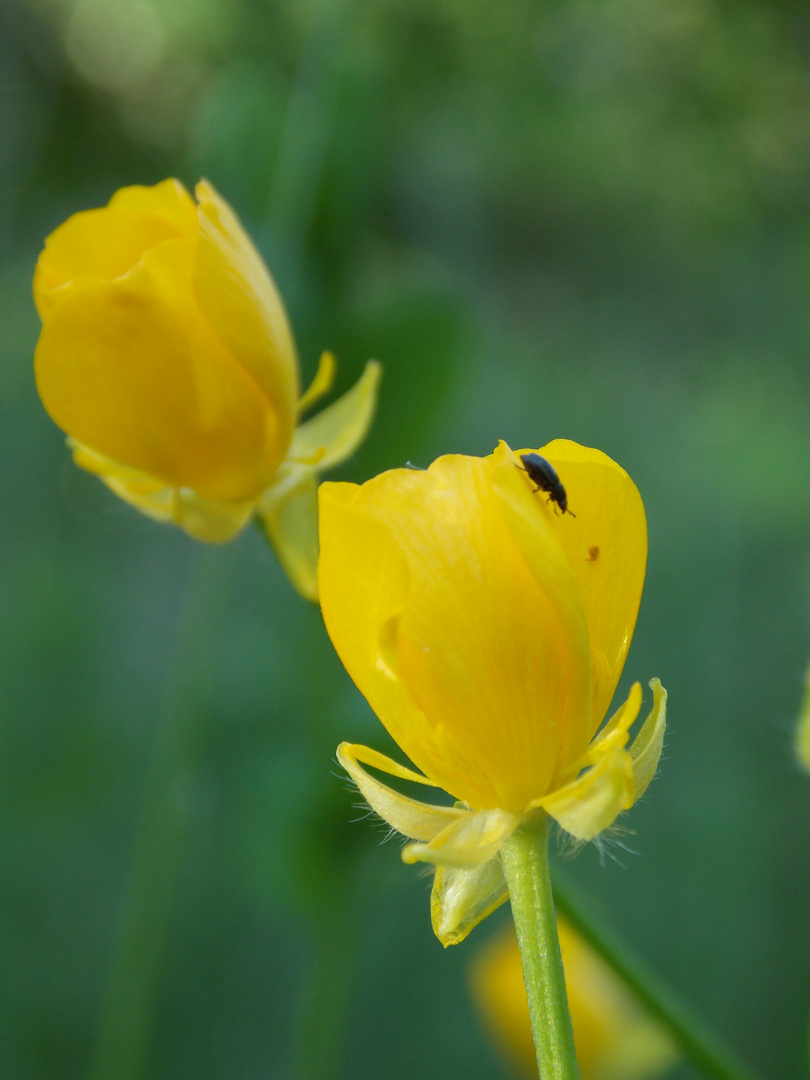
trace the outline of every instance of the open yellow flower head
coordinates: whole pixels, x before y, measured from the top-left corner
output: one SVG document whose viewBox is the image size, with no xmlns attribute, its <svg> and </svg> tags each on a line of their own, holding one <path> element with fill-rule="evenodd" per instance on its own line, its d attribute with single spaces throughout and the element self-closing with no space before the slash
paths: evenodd
<svg viewBox="0 0 810 1080">
<path fill-rule="evenodd" d="M 404 848 L 404 859 L 437 864 L 432 903 L 434 930 L 445 944 L 457 942 L 507 895 L 497 852 L 525 816 L 544 810 L 577 840 L 590 841 L 643 793 L 656 770 L 664 735 L 665 693 L 655 679 L 653 710 L 631 746 L 628 733 L 639 712 L 642 695 L 638 683 L 611 721 L 599 730 L 621 673 L 634 628 L 644 577 L 647 545 L 644 507 L 630 476 L 603 453 L 560 439 L 538 451 L 557 469 L 573 513 L 561 514 L 534 485 L 505 442 L 486 459 L 456 455 L 440 458 L 426 470 L 393 469 L 364 484 L 324 484 L 320 490 L 320 596 L 327 630 L 344 665 L 391 735 L 421 772 L 414 772 L 365 747 L 342 743 L 337 756 L 371 807 L 413 843 Z M 363 764 L 415 782 L 443 788 L 457 800 L 455 807 L 431 807 L 394 792 L 364 769 Z"/>
<path fill-rule="evenodd" d="M 677 1051 L 665 1031 L 644 1011 L 614 972 L 563 918 L 558 918 L 558 929 L 576 1052 L 582 1080 L 653 1080 L 664 1075 L 677 1060 Z M 518 946 L 514 928 L 510 927 L 494 938 L 477 957 L 471 969 L 472 990 L 482 1016 L 504 1056 L 513 1062 L 522 1075 L 537 1076 L 536 1056 Z"/>
<path fill-rule="evenodd" d="M 47 238 L 34 276 L 34 296 L 43 325 L 34 360 L 39 393 L 51 418 L 67 433 L 77 464 L 99 475 L 118 495 L 156 519 L 172 521 L 200 540 L 226 542 L 258 511 L 294 582 L 306 594 L 314 596 L 316 533 L 314 468 L 326 468 L 347 456 L 364 436 L 373 413 L 379 370 L 374 362 L 348 397 L 296 430 L 297 413 L 330 388 L 335 361 L 325 353 L 316 381 L 301 401 L 295 347 L 285 311 L 272 278 L 231 208 L 205 180 L 196 185 L 196 201 L 177 180 L 167 180 L 153 187 L 128 187 L 117 192 L 106 207 L 75 214 Z"/>
</svg>

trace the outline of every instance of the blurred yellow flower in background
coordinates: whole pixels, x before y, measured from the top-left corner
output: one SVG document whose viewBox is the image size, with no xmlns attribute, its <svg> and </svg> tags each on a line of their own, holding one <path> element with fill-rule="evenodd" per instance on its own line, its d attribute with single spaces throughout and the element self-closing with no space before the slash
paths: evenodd
<svg viewBox="0 0 810 1080">
<path fill-rule="evenodd" d="M 117 192 L 106 207 L 75 214 L 48 237 L 34 276 L 34 295 L 43 326 L 35 354 L 37 387 L 48 414 L 67 433 L 76 463 L 99 476 L 116 494 L 157 520 L 174 522 L 198 540 L 227 542 L 257 513 L 295 586 L 305 595 L 316 598 L 315 564 L 317 559 L 316 472 L 341 462 L 356 448 L 368 429 L 375 406 L 379 366 L 373 361 L 350 393 L 310 421 L 296 427 L 297 416 L 331 387 L 335 360 L 326 352 L 312 388 L 300 399 L 296 351 L 284 308 L 271 276 L 229 205 L 203 180 L 195 187 L 196 202 L 178 181 L 169 179 L 153 187 L 127 187 Z"/>
<path fill-rule="evenodd" d="M 801 706 L 795 734 L 795 748 L 797 759 L 800 765 L 806 772 L 810 772 L 810 667 L 805 675 L 805 691 Z"/>
<path fill-rule="evenodd" d="M 677 1050 L 665 1031 L 642 1008 L 616 974 L 563 918 L 558 918 L 558 929 L 576 1052 L 582 1080 L 653 1080 L 664 1075 L 678 1058 Z M 480 952 L 470 970 L 472 992 L 484 1020 L 504 1056 L 525 1076 L 537 1076 L 536 1059 L 520 956 L 514 928 L 510 925 Z"/>
<path fill-rule="evenodd" d="M 576 516 L 556 513 L 520 467 L 520 458 L 502 442 L 490 457 L 445 456 L 425 470 L 391 470 L 362 485 L 328 483 L 321 486 L 319 588 L 326 627 L 344 665 L 396 742 L 422 772 L 417 773 L 366 747 L 342 743 L 337 756 L 370 806 L 396 830 L 414 841 L 403 849 L 405 862 L 425 861 L 437 865 L 432 901 L 433 928 L 444 945 L 458 942 L 508 895 L 498 854 L 502 844 L 528 816 L 544 811 L 577 840 L 590 841 L 643 793 L 657 769 L 665 725 L 665 691 L 653 680 L 653 710 L 631 746 L 628 732 L 639 713 L 642 696 L 638 683 L 610 722 L 597 734 L 621 673 L 634 628 L 645 572 L 647 544 L 645 514 L 639 493 L 627 473 L 601 452 L 559 439 L 539 451 L 556 468 Z M 376 780 L 362 764 L 423 785 L 445 788 L 457 801 L 453 807 L 429 806 L 406 797 Z"/>
</svg>

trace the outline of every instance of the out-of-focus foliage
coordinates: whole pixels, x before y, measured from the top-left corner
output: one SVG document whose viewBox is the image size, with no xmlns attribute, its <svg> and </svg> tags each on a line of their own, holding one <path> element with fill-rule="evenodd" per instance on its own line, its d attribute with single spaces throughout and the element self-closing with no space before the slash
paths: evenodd
<svg viewBox="0 0 810 1080">
<path fill-rule="evenodd" d="M 324 347 L 338 354 L 341 393 L 372 354 L 386 364 L 378 420 L 365 447 L 340 474 L 355 481 L 408 460 L 420 466 L 447 450 L 486 454 L 498 437 L 529 447 L 561 435 L 604 449 L 636 479 L 648 509 L 650 554 L 645 596 L 625 680 L 655 670 L 669 690 L 671 730 L 660 776 L 632 817 L 633 836 L 618 834 L 605 867 L 589 849 L 568 868 L 626 937 L 771 1079 L 791 1080 L 801 1072 L 810 962 L 810 785 L 792 760 L 792 731 L 810 639 L 810 11 L 791 1 L 618 0 L 538 4 L 469 0 L 6 0 L 0 7 L 0 563 L 4 615 L 0 629 L 0 1073 L 10 1080 L 71 1080 L 101 1071 L 116 942 L 138 886 L 130 868 L 156 749 L 165 744 L 177 649 L 189 657 L 181 686 L 195 686 L 166 793 L 168 890 L 153 900 L 166 913 L 165 933 L 141 962 L 143 1075 L 171 1080 L 291 1076 L 308 1010 L 335 1051 L 297 1073 L 315 1077 L 499 1077 L 501 1067 L 490 1055 L 464 994 L 465 946 L 444 954 L 423 917 L 428 886 L 371 841 L 331 763 L 339 737 L 393 749 L 335 659 L 316 613 L 298 600 L 255 534 L 203 560 L 190 541 L 139 518 L 77 470 L 37 401 L 30 364 L 37 331 L 29 281 L 43 237 L 72 211 L 103 204 L 120 185 L 207 176 L 235 206 L 272 268 L 292 315 L 306 381 Z M 191 578 L 204 599 L 191 646 L 176 646 Z M 318 987 L 312 960 L 324 955 L 334 977 Z"/>
</svg>

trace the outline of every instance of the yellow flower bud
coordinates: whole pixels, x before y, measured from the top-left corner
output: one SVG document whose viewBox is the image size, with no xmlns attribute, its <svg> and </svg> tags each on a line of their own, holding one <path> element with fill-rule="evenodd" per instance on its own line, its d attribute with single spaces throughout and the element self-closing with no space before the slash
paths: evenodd
<svg viewBox="0 0 810 1080">
<path fill-rule="evenodd" d="M 664 1074 L 677 1060 L 677 1051 L 665 1031 L 647 1015 L 615 973 L 564 919 L 558 918 L 558 929 L 576 1052 L 582 1080 L 651 1080 Z M 510 925 L 507 931 L 496 936 L 478 956 L 471 969 L 472 990 L 482 1016 L 503 1054 L 514 1063 L 522 1075 L 536 1076 L 536 1057 L 519 951 L 514 930 Z"/>
<path fill-rule="evenodd" d="M 300 402 L 296 351 L 285 311 L 271 276 L 229 205 L 204 180 L 195 187 L 196 202 L 177 180 L 167 180 L 153 187 L 130 187 L 118 191 L 106 207 L 75 214 L 49 236 L 35 270 L 34 295 L 43 325 L 35 356 L 36 382 L 46 410 L 68 436 L 77 463 L 100 476 L 116 493 L 156 519 L 173 521 L 201 540 L 227 541 L 245 524 L 277 481 L 284 462 L 312 469 L 330 454 L 328 443 L 310 450 L 309 459 L 295 455 L 297 412 L 330 387 L 333 362 L 327 353 L 313 390 Z M 375 364 L 367 372 L 364 393 L 355 394 L 354 409 L 340 433 L 350 452 L 364 435 L 372 414 L 378 371 Z M 298 474 L 284 477 L 286 490 L 310 488 Z"/>
<path fill-rule="evenodd" d="M 563 513 L 534 486 L 517 456 L 503 442 L 487 459 L 448 455 L 425 471 L 391 470 L 361 486 L 328 483 L 321 487 L 320 595 L 326 627 L 344 665 L 385 726 L 421 773 L 411 771 L 364 747 L 342 744 L 337 755 L 369 804 L 395 828 L 416 842 L 403 849 L 406 861 L 426 860 L 439 866 L 433 893 L 434 929 L 445 944 L 456 941 L 507 896 L 500 867 L 491 865 L 503 842 L 528 815 L 542 809 L 578 840 L 590 841 L 641 795 L 655 772 L 663 740 L 665 695 L 655 679 L 653 711 L 631 747 L 628 732 L 641 707 L 641 689 L 637 683 L 613 719 L 597 734 L 617 684 L 633 632 L 644 578 L 647 543 L 645 516 L 639 493 L 627 473 L 602 453 L 561 439 L 540 450 L 565 485 L 570 513 Z M 444 788 L 459 802 L 453 808 L 427 807 L 390 790 L 363 769 L 360 762 L 416 782 Z"/>
</svg>

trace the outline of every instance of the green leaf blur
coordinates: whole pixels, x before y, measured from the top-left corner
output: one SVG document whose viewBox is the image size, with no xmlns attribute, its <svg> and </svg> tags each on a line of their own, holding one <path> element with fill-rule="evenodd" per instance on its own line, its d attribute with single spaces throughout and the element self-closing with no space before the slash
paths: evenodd
<svg viewBox="0 0 810 1080">
<path fill-rule="evenodd" d="M 567 4 L 476 0 L 8 0 L 0 6 L 0 528 L 0 1074 L 4 1080 L 116 1080 L 115 977 L 141 986 L 129 1080 L 378 1080 L 507 1077 L 469 1003 L 465 971 L 488 926 L 445 954 L 430 932 L 427 883 L 402 867 L 395 844 L 377 850 L 333 761 L 340 738 L 392 748 L 332 652 L 317 611 L 300 601 L 255 532 L 203 554 L 184 534 L 149 523 L 76 468 L 36 397 L 31 361 L 38 328 L 29 283 L 42 238 L 71 212 L 104 203 L 118 186 L 205 175 L 233 205 L 268 260 L 291 312 L 306 383 L 323 348 L 336 352 L 342 393 L 372 354 L 385 364 L 378 416 L 365 446 L 338 475 L 351 480 L 451 451 L 488 454 L 499 438 L 526 447 L 564 436 L 605 450 L 633 475 L 648 508 L 651 556 L 641 614 L 623 685 L 653 670 L 670 692 L 670 725 L 662 771 L 624 832 L 567 865 L 568 874 L 597 898 L 607 919 L 769 1079 L 792 1080 L 804 1073 L 810 954 L 810 782 L 792 763 L 792 736 L 810 644 L 810 11 L 791 0 L 568 0 Z M 163 815 L 165 888 L 144 901 L 161 930 L 114 975 L 122 924 L 138 886 L 132 863 L 145 813 Z M 177 737 L 165 802 L 146 811 L 155 756 Z M 166 715 L 180 715 L 180 734 L 166 736 Z M 324 957 L 328 977 L 314 978 L 314 957 Z M 190 613 L 189 580 L 203 581 Z"/>
</svg>

